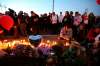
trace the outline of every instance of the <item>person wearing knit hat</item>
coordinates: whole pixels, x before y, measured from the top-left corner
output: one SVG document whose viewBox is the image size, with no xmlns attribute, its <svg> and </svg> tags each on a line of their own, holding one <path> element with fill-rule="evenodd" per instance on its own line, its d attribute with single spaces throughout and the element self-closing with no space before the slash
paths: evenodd
<svg viewBox="0 0 100 66">
<path fill-rule="evenodd" d="M 29 35 L 29 40 L 32 45 L 36 47 L 38 47 L 39 43 L 40 44 L 42 37 L 41 35 Z"/>
</svg>

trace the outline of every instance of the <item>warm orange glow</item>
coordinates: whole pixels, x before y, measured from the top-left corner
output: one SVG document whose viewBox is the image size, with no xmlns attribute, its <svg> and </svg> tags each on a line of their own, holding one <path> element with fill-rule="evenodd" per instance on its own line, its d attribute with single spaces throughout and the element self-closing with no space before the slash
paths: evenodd
<svg viewBox="0 0 100 66">
<path fill-rule="evenodd" d="M 65 45 L 65 46 L 69 46 L 70 45 L 67 41 Z"/>
<path fill-rule="evenodd" d="M 0 43 L 0 49 L 6 49 L 8 47 L 13 48 L 17 45 L 21 44 L 25 45 L 29 45 L 34 48 L 35 47 L 31 45 L 28 39 L 8 39 L 10 40 L 4 39 L 6 40 L 1 40 Z M 58 41 L 48 40 L 42 39 L 41 44 L 40 42 L 39 47 L 49 47 L 50 48 L 55 45 L 59 44 Z M 63 46 L 69 46 L 69 43 L 67 42 L 63 44 L 65 45 Z"/>
<path fill-rule="evenodd" d="M 21 40 L 8 40 L 10 41 L 6 40 L 0 41 L 0 49 L 6 49 L 7 47 L 11 47 L 12 48 L 17 44 L 30 45 L 31 45 L 28 41 L 28 40 L 23 39 Z"/>
<path fill-rule="evenodd" d="M 39 46 L 40 47 L 49 47 L 49 48 L 57 44 L 57 42 L 55 41 L 45 40 L 41 42 Z"/>
</svg>

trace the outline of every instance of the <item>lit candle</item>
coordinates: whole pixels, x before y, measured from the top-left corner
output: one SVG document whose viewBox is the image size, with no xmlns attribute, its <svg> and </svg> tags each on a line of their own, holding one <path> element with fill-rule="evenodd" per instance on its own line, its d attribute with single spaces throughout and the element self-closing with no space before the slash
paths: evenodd
<svg viewBox="0 0 100 66">
<path fill-rule="evenodd" d="M 47 40 L 47 43 L 50 43 L 50 40 Z"/>
<path fill-rule="evenodd" d="M 69 46 L 69 44 L 70 43 L 66 42 L 65 46 Z"/>
</svg>

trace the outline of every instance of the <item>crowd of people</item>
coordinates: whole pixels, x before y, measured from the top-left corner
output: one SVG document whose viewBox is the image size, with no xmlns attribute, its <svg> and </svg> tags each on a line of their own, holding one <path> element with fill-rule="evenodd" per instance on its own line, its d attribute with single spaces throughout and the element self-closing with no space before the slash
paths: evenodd
<svg viewBox="0 0 100 66">
<path fill-rule="evenodd" d="M 22 11 L 21 10 L 18 14 L 18 16 L 15 11 L 11 9 L 8 10 L 10 11 L 6 11 L 4 15 L 8 15 L 12 17 L 15 23 L 14 26 L 8 33 L 6 30 L 4 35 L 15 36 L 26 36 L 30 35 L 47 34 L 53 35 L 56 34 L 61 36 L 59 37 L 62 37 L 66 35 L 70 38 L 70 41 L 73 40 L 77 41 L 81 47 L 82 51 L 80 53 L 77 49 L 81 48 L 79 47 L 74 46 L 68 47 L 62 46 L 65 44 L 59 44 L 55 46 L 52 47 L 52 49 L 50 49 L 50 54 L 46 55 L 46 54 L 39 50 L 37 52 L 37 45 L 36 48 L 34 50 L 30 47 L 28 46 L 27 48 L 26 45 L 23 49 L 23 45 L 19 50 L 19 47 L 16 47 L 15 51 L 10 51 L 12 52 L 7 51 L 9 55 L 9 53 L 13 56 L 15 56 L 11 53 L 14 53 L 16 56 L 25 57 L 31 58 L 31 61 L 35 63 L 25 63 L 26 65 L 28 64 L 36 66 L 65 66 L 69 65 L 74 66 L 97 66 L 98 63 L 99 65 L 100 57 L 100 17 L 95 16 L 93 13 L 89 13 L 89 15 L 86 11 L 84 14 L 80 14 L 79 12 L 75 12 L 75 16 L 73 11 L 65 11 L 65 12 L 64 16 L 61 11 L 59 16 L 55 12 L 47 14 L 46 13 L 39 16 L 39 15 L 32 11 L 30 12 L 31 14 L 31 16 L 30 16 L 26 13 Z M 22 51 L 25 50 L 27 51 Z M 33 59 L 34 57 L 34 61 Z"/>
<path fill-rule="evenodd" d="M 42 14 L 40 16 L 33 11 L 29 12 L 31 13 L 31 16 L 28 15 L 28 13 L 21 11 L 20 11 L 17 15 L 15 11 L 9 8 L 9 11 L 6 11 L 4 15 L 8 15 L 12 17 L 15 23 L 13 27 L 9 32 L 4 32 L 7 34 L 16 36 L 20 35 L 21 36 L 25 36 L 31 34 L 52 34 L 50 35 L 55 34 L 59 34 L 62 27 L 66 26 L 64 25 L 70 25 L 68 26 L 72 28 L 74 33 L 73 34 L 77 32 L 79 28 L 79 26 L 82 26 L 80 25 L 84 26 L 84 29 L 88 29 L 89 32 L 89 29 L 93 27 L 94 24 L 98 24 L 100 20 L 100 17 L 96 17 L 93 13 L 89 13 L 89 15 L 86 11 L 84 14 L 80 14 L 79 12 L 75 12 L 75 16 L 74 17 L 74 12 L 70 11 L 71 12 L 67 11 L 65 12 L 63 16 L 62 12 L 60 12 L 60 15 L 56 14 L 55 12 L 47 14 L 48 13 Z"/>
</svg>

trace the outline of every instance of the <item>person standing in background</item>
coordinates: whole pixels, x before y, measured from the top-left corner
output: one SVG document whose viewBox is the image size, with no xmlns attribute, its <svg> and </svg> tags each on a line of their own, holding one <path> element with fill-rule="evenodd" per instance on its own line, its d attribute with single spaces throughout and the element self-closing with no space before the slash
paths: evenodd
<svg viewBox="0 0 100 66">
<path fill-rule="evenodd" d="M 60 12 L 60 14 L 58 18 L 59 24 L 59 31 L 62 27 L 62 23 L 64 15 L 63 17 L 62 12 Z"/>
<path fill-rule="evenodd" d="M 88 19 L 88 29 L 91 29 L 96 22 L 96 18 L 94 14 L 91 12 L 90 14 L 89 12 Z"/>
<path fill-rule="evenodd" d="M 69 22 L 70 18 L 69 11 L 67 11 L 66 10 L 65 15 L 63 19 L 63 27 L 65 25 L 69 25 L 70 24 L 70 20 Z"/>
<path fill-rule="evenodd" d="M 74 20 L 73 11 L 70 11 L 70 19 L 69 21 L 71 28 L 73 25 Z"/>
<path fill-rule="evenodd" d="M 83 22 L 84 24 L 88 25 L 88 15 L 86 11 L 82 16 Z"/>
<path fill-rule="evenodd" d="M 74 26 L 77 26 L 78 27 L 82 21 L 81 14 L 78 13 L 80 12 L 75 12 L 74 21 Z"/>
<path fill-rule="evenodd" d="M 81 14 L 80 16 L 79 12 L 75 12 L 74 20 L 72 30 L 73 28 L 73 35 L 74 39 L 77 39 L 77 29 L 82 21 Z"/>
<path fill-rule="evenodd" d="M 54 34 L 58 33 L 57 32 L 57 24 L 58 18 L 56 14 L 55 13 L 54 11 L 52 14 L 51 20 L 52 24 L 53 35 Z"/>
<path fill-rule="evenodd" d="M 23 11 L 20 11 L 18 15 L 18 23 L 20 35 L 24 36 L 28 35 L 26 33 L 26 24 L 24 20 L 24 18 Z"/>
<path fill-rule="evenodd" d="M 30 21 L 29 26 L 29 31 L 30 29 L 29 35 L 30 33 L 34 34 L 38 34 L 39 32 L 39 16 L 35 13 L 32 11 L 31 12 L 31 16 L 29 20 Z"/>
</svg>

